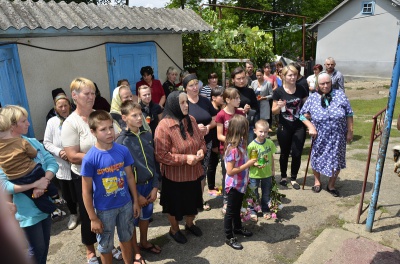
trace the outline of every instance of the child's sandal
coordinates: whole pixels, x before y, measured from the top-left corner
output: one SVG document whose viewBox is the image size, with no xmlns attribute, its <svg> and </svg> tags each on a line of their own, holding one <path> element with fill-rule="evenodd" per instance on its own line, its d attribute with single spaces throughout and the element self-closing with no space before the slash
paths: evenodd
<svg viewBox="0 0 400 264">
<path fill-rule="evenodd" d="M 256 214 L 252 214 L 251 213 L 250 220 L 254 222 L 258 222 L 258 218 Z"/>
</svg>

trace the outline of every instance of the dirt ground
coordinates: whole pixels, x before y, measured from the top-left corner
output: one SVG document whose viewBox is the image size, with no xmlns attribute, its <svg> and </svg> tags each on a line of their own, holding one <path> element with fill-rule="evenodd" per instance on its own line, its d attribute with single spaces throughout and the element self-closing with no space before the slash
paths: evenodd
<svg viewBox="0 0 400 264">
<path fill-rule="evenodd" d="M 312 192 L 313 180 L 312 175 L 308 174 L 304 190 L 295 190 L 289 187 L 279 191 L 287 195 L 284 201 L 284 208 L 278 215 L 278 220 L 266 220 L 261 217 L 257 223 L 247 221 L 245 225 L 254 232 L 254 236 L 250 238 L 239 237 L 239 241 L 243 243 L 244 249 L 240 251 L 234 250 L 224 244 L 223 217 L 221 212 L 222 198 L 210 196 L 205 190 L 204 199 L 210 202 L 212 210 L 199 213 L 196 219 L 196 223 L 203 231 L 203 237 L 196 237 L 187 233 L 188 243 L 184 245 L 178 244 L 168 236 L 169 225 L 165 215 L 161 214 L 161 207 L 157 200 L 155 205 L 154 220 L 149 227 L 149 238 L 162 247 L 162 254 L 154 255 L 144 252 L 143 255 L 148 263 L 264 263 L 294 263 L 301 254 L 326 227 L 339 227 L 359 233 L 387 246 L 400 249 L 400 242 L 397 235 L 400 229 L 399 219 L 400 213 L 398 198 L 398 189 L 400 185 L 400 180 L 394 175 L 390 153 L 385 161 L 389 164 L 385 167 L 384 176 L 379 203 L 385 210 L 380 210 L 376 215 L 375 232 L 371 234 L 364 233 L 366 212 L 362 215 L 360 224 L 355 223 L 362 187 L 365 163 L 357 158 L 361 152 L 366 155 L 368 146 L 363 150 L 352 150 L 347 153 L 347 168 L 341 172 L 337 187 L 341 194 L 341 198 L 334 198 L 324 190 L 317 194 Z M 72 231 L 67 229 L 68 216 L 52 225 L 51 243 L 47 262 L 51 264 L 74 263 L 85 263 L 85 250 L 80 241 L 80 226 Z M 346 82 L 346 93 L 350 99 L 373 99 L 388 96 L 390 81 L 364 82 Z M 371 166 L 369 178 L 366 187 L 366 201 L 370 199 L 373 186 L 374 166 Z M 298 182 L 303 183 L 307 159 L 303 159 L 302 166 L 299 173 Z M 390 146 L 400 143 L 400 139 L 390 141 Z M 328 178 L 323 178 L 322 184 L 326 188 Z M 221 174 L 218 173 L 216 182 L 221 183 Z M 304 148 L 309 149 L 310 144 L 307 140 Z M 274 157 L 278 165 L 279 154 Z M 276 177 L 279 181 L 279 166 Z M 276 141 L 276 137 L 272 133 L 272 140 Z M 113 263 L 123 263 L 121 260 Z M 181 229 L 185 228 L 181 222 Z"/>
</svg>

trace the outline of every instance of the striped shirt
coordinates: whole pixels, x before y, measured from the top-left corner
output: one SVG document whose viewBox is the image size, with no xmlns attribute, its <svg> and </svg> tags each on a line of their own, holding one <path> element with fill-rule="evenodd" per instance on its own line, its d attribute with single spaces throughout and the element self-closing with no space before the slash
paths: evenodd
<svg viewBox="0 0 400 264">
<path fill-rule="evenodd" d="M 161 165 L 161 175 L 172 181 L 178 182 L 195 181 L 201 176 L 205 174 L 200 161 L 193 166 L 187 164 L 187 155 L 196 155 L 198 150 L 203 149 L 204 153 L 206 153 L 206 147 L 204 138 L 201 134 L 197 124 L 194 118 L 190 116 L 194 132 L 192 138 L 187 131 L 186 134 L 186 141 L 182 138 L 178 121 L 168 117 L 163 118 L 159 123 L 156 129 L 154 138 L 155 148 L 155 155 L 156 159 Z M 187 130 L 187 124 L 185 119 L 183 123 Z"/>
</svg>

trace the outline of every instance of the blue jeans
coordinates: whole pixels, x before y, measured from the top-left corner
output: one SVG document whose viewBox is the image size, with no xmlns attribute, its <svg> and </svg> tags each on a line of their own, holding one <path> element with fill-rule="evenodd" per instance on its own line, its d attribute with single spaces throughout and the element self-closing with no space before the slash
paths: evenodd
<svg viewBox="0 0 400 264">
<path fill-rule="evenodd" d="M 271 177 L 260 179 L 258 179 L 250 178 L 250 187 L 255 189 L 257 200 L 261 202 L 261 208 L 263 213 L 267 213 L 270 212 L 270 208 L 269 208 L 268 204 L 270 200 L 270 196 L 272 187 L 272 176 L 269 176 Z M 261 200 L 260 198 L 258 190 L 261 182 L 261 191 L 262 195 L 261 196 Z M 252 214 L 256 214 L 256 212 L 252 210 Z"/>
<path fill-rule="evenodd" d="M 111 253 L 111 252 L 114 247 L 114 236 L 115 228 L 117 229 L 118 237 L 120 242 L 126 242 L 130 240 L 133 236 L 134 224 L 133 209 L 132 202 L 128 202 L 127 204 L 121 207 L 104 211 L 96 210 L 96 214 L 101 221 L 103 225 L 103 233 L 96 235 L 98 243 L 98 251 L 103 254 Z"/>
<path fill-rule="evenodd" d="M 24 231 L 28 240 L 29 246 L 29 251 L 34 254 L 35 263 L 40 264 L 46 264 L 50 240 L 51 223 L 51 219 L 49 215 L 47 218 L 43 220 L 32 226 L 22 228 Z"/>
</svg>

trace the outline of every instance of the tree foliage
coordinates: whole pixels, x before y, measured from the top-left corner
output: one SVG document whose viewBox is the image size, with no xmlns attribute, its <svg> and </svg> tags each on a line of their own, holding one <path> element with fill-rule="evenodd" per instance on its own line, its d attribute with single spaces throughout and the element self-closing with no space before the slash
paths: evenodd
<svg viewBox="0 0 400 264">
<path fill-rule="evenodd" d="M 256 27 L 250 27 L 244 24 L 238 25 L 236 20 L 232 18 L 222 19 L 218 19 L 218 13 L 208 8 L 202 11 L 202 18 L 208 23 L 213 26 L 214 31 L 210 33 L 188 34 L 183 34 L 183 45 L 184 67 L 197 67 L 199 71 L 207 74 L 212 71 L 220 72 L 221 65 L 206 63 L 200 63 L 198 58 L 222 58 L 251 59 L 257 65 L 261 66 L 265 61 L 269 61 L 273 58 L 272 47 L 272 41 L 271 34 L 265 32 Z M 239 64 L 231 64 L 227 65 L 231 68 Z"/>
</svg>

